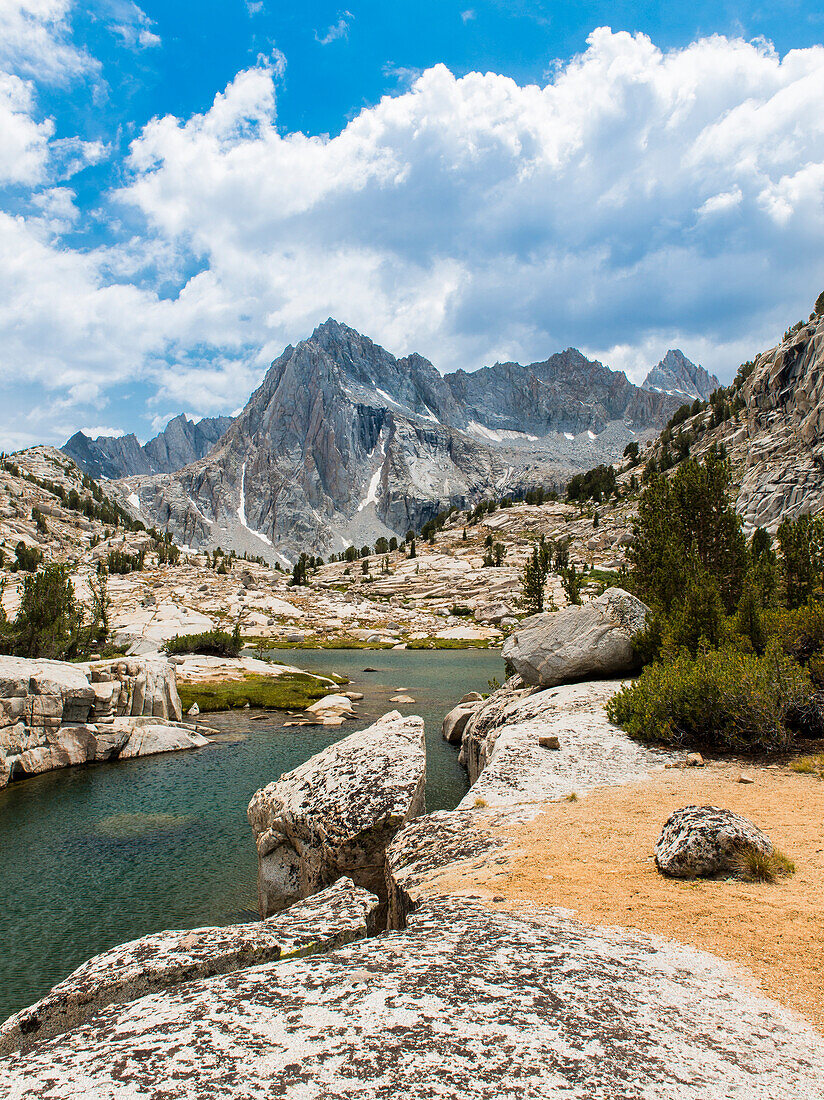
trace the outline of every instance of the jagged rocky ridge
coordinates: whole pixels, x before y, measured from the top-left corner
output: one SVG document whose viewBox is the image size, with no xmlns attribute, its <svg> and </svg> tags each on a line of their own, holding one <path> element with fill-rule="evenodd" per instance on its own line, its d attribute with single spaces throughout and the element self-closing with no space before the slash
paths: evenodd
<svg viewBox="0 0 824 1100">
<path fill-rule="evenodd" d="M 659 363 L 650 370 L 642 386 L 644 390 L 670 394 L 683 400 L 706 399 L 722 385 L 717 377 L 708 373 L 704 368 L 691 362 L 680 350 L 671 349 Z"/>
<path fill-rule="evenodd" d="M 327 553 L 405 533 L 448 505 L 467 506 L 485 495 L 500 495 L 536 484 L 561 486 L 572 472 L 618 457 L 629 440 L 650 437 L 680 402 L 672 396 L 639 389 L 623 376 L 571 350 L 529 367 L 503 363 L 474 373 L 441 376 L 430 362 L 416 353 L 400 360 L 354 330 L 331 319 L 295 347 L 289 346 L 273 363 L 259 389 L 208 456 L 172 474 L 134 477 L 123 482 L 124 495 L 148 522 L 167 528 L 182 545 L 233 548 L 288 563 L 304 550 Z"/>
<path fill-rule="evenodd" d="M 760 354 L 743 367 L 733 385 L 719 395 L 718 407 L 728 411 L 719 424 L 712 408 L 705 408 L 685 421 L 677 429 L 695 436 L 689 452 L 700 460 L 712 446 L 723 446 L 732 464 L 736 509 L 743 519 L 746 534 L 761 526 L 774 533 L 782 519 L 824 512 L 824 315 L 813 313 L 808 321 L 789 330 L 780 344 Z M 662 443 L 659 439 L 651 452 L 660 459 Z"/>
<path fill-rule="evenodd" d="M 142 446 L 133 433 L 120 437 L 102 436 L 92 439 L 80 430 L 61 448 L 85 472 L 95 478 L 103 477 L 115 479 L 137 474 L 150 474 L 175 471 L 205 456 L 234 421 L 232 417 L 205 418 L 195 423 L 181 413 L 169 422 L 164 430 Z"/>
<path fill-rule="evenodd" d="M 814 315 L 809 322 L 783 340 L 777 347 L 759 356 L 741 391 L 745 403 L 741 425 L 734 423 L 728 439 L 734 457 L 743 468 L 736 504 L 748 530 L 761 526 L 774 530 L 784 516 L 793 518 L 804 513 L 819 514 L 824 508 L 824 316 Z"/>
</svg>

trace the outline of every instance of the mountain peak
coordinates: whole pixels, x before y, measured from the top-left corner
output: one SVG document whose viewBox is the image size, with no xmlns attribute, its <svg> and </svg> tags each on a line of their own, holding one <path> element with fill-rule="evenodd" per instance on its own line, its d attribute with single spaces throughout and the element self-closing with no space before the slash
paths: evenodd
<svg viewBox="0 0 824 1100">
<path fill-rule="evenodd" d="M 710 375 L 705 369 L 689 360 L 680 349 L 669 349 L 660 362 L 650 370 L 642 386 L 646 390 L 665 393 L 691 399 L 699 398 L 705 401 L 720 385 L 720 381 L 714 375 Z"/>
</svg>

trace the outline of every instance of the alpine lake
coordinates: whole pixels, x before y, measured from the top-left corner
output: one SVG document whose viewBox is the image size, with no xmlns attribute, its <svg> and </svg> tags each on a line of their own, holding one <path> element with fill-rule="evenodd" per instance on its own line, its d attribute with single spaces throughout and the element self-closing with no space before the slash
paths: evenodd
<svg viewBox="0 0 824 1100">
<path fill-rule="evenodd" d="M 452 809 L 465 794 L 469 783 L 455 751 L 440 735 L 443 717 L 467 691 L 488 691 L 491 678 L 503 679 L 503 664 L 499 650 L 318 650 L 274 651 L 272 659 L 314 672 L 343 675 L 351 682 L 343 689 L 365 693 L 357 707 L 358 719 L 337 728 L 284 726 L 285 712 L 244 710 L 202 715 L 200 724 L 219 731 L 213 743 L 203 749 L 52 772 L 16 783 L 0 792 L 0 1020 L 37 1000 L 85 960 L 117 944 L 163 929 L 229 924 L 256 919 L 256 850 L 245 810 L 253 793 L 343 736 L 364 728 L 390 709 L 418 715 L 425 720 L 427 751 L 427 810 Z M 392 704 L 391 695 L 410 694 L 415 704 Z"/>
</svg>

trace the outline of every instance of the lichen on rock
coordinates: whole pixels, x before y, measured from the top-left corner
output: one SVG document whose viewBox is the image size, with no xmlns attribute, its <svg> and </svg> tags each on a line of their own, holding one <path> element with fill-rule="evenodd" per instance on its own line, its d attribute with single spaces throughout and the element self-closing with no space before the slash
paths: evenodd
<svg viewBox="0 0 824 1100">
<path fill-rule="evenodd" d="M 0 1029 L 0 1056 L 19 1049 L 23 1051 L 92 1020 L 102 1009 L 202 979 L 272 962 L 321 952 L 349 943 L 374 931 L 375 915 L 379 905 L 377 897 L 354 886 L 350 879 L 342 878 L 326 890 L 265 921 L 245 924 L 160 932 L 118 946 L 86 962 L 36 1004 L 13 1015 Z"/>
<path fill-rule="evenodd" d="M 655 847 L 655 863 L 661 872 L 670 877 L 685 879 L 704 877 L 714 877 L 737 872 L 744 851 L 753 850 L 768 856 L 773 850 L 772 842 L 757 826 L 740 815 L 728 810 L 711 806 L 687 806 L 675 811 L 666 822 Z"/>
<path fill-rule="evenodd" d="M 343 874 L 385 900 L 384 862 L 386 850 L 398 830 L 424 810 L 426 763 L 423 720 L 417 716 L 403 717 L 394 710 L 366 729 L 338 741 L 254 795 L 247 809 L 259 856 L 258 887 L 260 913 L 263 918 L 319 890 Z"/>
</svg>

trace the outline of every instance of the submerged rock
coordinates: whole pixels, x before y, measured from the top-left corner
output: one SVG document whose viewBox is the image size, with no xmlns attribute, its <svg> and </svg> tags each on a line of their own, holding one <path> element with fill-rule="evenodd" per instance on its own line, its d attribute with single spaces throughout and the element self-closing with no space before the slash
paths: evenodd
<svg viewBox="0 0 824 1100">
<path fill-rule="evenodd" d="M 385 900 L 384 862 L 386 849 L 399 828 L 423 812 L 426 771 L 423 719 L 415 716 L 403 717 L 394 710 L 366 729 L 338 741 L 254 795 L 247 812 L 255 837 L 259 860 L 258 883 L 260 916 L 266 917 L 298 899 L 309 896 L 344 874 Z"/>
<path fill-rule="evenodd" d="M 503 644 L 502 655 L 527 684 L 549 687 L 586 678 L 598 679 L 625 674 L 633 670 L 637 664 L 632 642 L 633 636 L 644 628 L 649 609 L 633 595 L 619 588 L 609 588 L 599 597 L 587 604 L 568 607 L 562 611 L 538 614 L 524 620 L 519 629 Z"/>
<path fill-rule="evenodd" d="M 374 931 L 374 916 L 379 905 L 378 898 L 357 887 L 348 879 L 342 877 L 330 888 L 265 921 L 237 925 L 162 932 L 125 943 L 86 962 L 33 1006 L 19 1012 L 0 1027 L 0 1056 L 17 1049 L 24 1050 L 87 1022 L 108 1006 L 137 1000 L 146 995 L 206 978 L 272 962 L 326 951 L 361 938 Z"/>
<path fill-rule="evenodd" d="M 741 856 L 749 850 L 769 855 L 774 848 L 768 837 L 755 825 L 745 818 L 729 810 L 708 806 L 688 806 L 674 812 L 666 822 L 655 848 L 655 860 L 658 870 L 669 877 L 685 879 L 733 874 L 739 870 Z"/>
<path fill-rule="evenodd" d="M 741 981 L 730 967 L 703 953 L 635 932 L 586 926 L 553 910 L 493 911 L 475 899 L 463 897 L 428 903 L 410 917 L 407 930 L 367 939 L 319 956 L 257 966 L 195 982 L 102 1011 L 86 1025 L 2 1061 L 4 1094 L 34 1100 L 219 1097 L 223 1100 L 270 1100 L 273 1096 L 333 1100 L 422 1096 L 466 1100 L 497 1100 L 507 1097 L 571 1100 L 652 1097 L 673 1100 L 766 1100 L 778 1097 L 817 1100 L 824 1094 L 824 1057 L 819 1036 L 800 1020 Z"/>
</svg>

